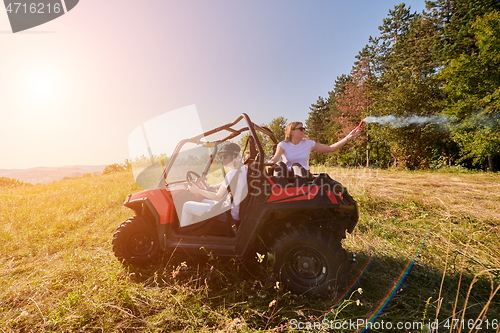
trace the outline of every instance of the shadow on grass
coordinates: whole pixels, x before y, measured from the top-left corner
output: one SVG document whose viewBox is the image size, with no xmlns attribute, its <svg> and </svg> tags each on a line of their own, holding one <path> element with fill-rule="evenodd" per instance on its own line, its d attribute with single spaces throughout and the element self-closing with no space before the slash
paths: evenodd
<svg viewBox="0 0 500 333">
<path fill-rule="evenodd" d="M 353 274 L 361 277 L 356 284 L 364 290 L 361 299 L 362 307 L 351 307 L 346 310 L 346 314 L 351 318 L 362 318 L 376 322 L 406 323 L 417 323 L 412 327 L 408 324 L 408 332 L 418 328 L 418 322 L 426 324 L 433 324 L 437 321 L 439 328 L 449 330 L 453 319 L 464 319 L 466 328 L 461 331 L 469 331 L 467 320 L 473 322 L 479 318 L 475 325 L 488 319 L 500 318 L 500 296 L 496 292 L 500 281 L 493 271 L 477 275 L 449 270 L 444 272 L 428 265 L 419 264 L 418 255 L 413 258 L 396 258 L 384 255 L 373 256 L 362 252 L 357 254 L 358 262 Z"/>
</svg>

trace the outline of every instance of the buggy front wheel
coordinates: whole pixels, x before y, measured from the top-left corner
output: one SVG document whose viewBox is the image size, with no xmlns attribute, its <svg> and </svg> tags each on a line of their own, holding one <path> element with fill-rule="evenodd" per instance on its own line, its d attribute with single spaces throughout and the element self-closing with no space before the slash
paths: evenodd
<svg viewBox="0 0 500 333">
<path fill-rule="evenodd" d="M 122 223 L 115 233 L 113 239 L 113 252 L 117 258 L 133 265 L 142 266 L 152 263 L 159 257 L 160 249 L 157 230 L 151 222 L 140 216 L 136 216 Z"/>
</svg>

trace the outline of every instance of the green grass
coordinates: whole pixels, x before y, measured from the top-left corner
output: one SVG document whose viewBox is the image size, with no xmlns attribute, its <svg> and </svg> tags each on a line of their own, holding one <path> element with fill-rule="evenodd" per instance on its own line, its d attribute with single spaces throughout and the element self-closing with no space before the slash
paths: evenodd
<svg viewBox="0 0 500 333">
<path fill-rule="evenodd" d="M 358 258 L 353 267 L 353 278 L 362 275 L 344 303 L 334 298 L 306 298 L 292 295 L 268 277 L 265 263 L 254 263 L 244 266 L 233 261 L 210 258 L 203 262 L 167 255 L 160 265 L 140 270 L 124 266 L 116 260 L 111 250 L 111 240 L 116 227 L 133 213 L 122 205 L 127 194 L 140 191 L 126 172 L 59 181 L 43 185 L 18 184 L 0 189 L 0 332 L 282 332 L 299 331 L 298 325 L 353 321 L 371 318 L 378 308 L 385 307 L 376 320 L 380 322 L 418 322 L 438 319 L 441 332 L 459 331 L 443 327 L 448 319 L 465 319 L 464 332 L 469 332 L 467 320 L 483 317 L 483 332 L 495 332 L 491 321 L 500 319 L 500 298 L 495 292 L 500 283 L 500 228 L 500 174 L 483 174 L 336 169 L 327 169 L 329 173 L 347 187 L 360 204 L 361 218 L 354 232 L 344 242 L 344 246 Z M 394 286 L 422 244 L 421 250 L 403 284 Z M 418 332 L 414 329 L 393 330 L 395 332 Z M 486 329 L 486 318 L 491 325 Z"/>
</svg>

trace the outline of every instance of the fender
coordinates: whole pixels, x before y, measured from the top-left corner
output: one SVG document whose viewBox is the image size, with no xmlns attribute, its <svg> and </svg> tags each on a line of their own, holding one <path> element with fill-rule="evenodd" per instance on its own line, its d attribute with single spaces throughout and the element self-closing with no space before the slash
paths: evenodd
<svg viewBox="0 0 500 333">
<path fill-rule="evenodd" d="M 160 246 L 163 251 L 167 249 L 166 242 L 166 233 L 171 224 L 175 219 L 175 212 L 173 200 L 169 192 L 161 189 L 154 189 L 140 192 L 133 194 L 129 194 L 124 204 L 127 207 L 133 210 L 138 215 L 146 216 L 148 215 L 153 218 L 158 231 L 158 238 L 160 241 Z"/>
</svg>

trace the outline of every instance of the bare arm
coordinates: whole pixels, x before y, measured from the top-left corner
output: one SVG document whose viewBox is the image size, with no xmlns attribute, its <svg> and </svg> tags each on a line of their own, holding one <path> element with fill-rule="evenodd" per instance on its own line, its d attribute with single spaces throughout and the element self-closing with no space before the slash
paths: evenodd
<svg viewBox="0 0 500 333">
<path fill-rule="evenodd" d="M 216 201 L 218 201 L 223 198 L 227 191 L 227 188 L 224 186 L 220 186 L 220 184 L 217 185 L 219 185 L 218 190 L 217 192 L 208 191 L 200 188 L 197 186 L 188 186 L 189 190 L 193 193 L 199 194 L 209 199 Z"/>
<path fill-rule="evenodd" d="M 213 192 L 218 190 L 221 186 L 223 182 L 223 181 L 219 183 L 214 185 L 209 185 L 208 188 L 210 190 Z"/>
<path fill-rule="evenodd" d="M 316 143 L 312 150 L 316 152 L 325 153 L 334 152 L 338 150 L 343 147 L 343 146 L 353 138 L 360 134 L 362 130 L 361 128 L 357 127 L 349 133 L 346 137 L 339 141 L 329 146 L 324 144 Z"/>
<path fill-rule="evenodd" d="M 278 145 L 274 156 L 269 160 L 269 163 L 273 163 L 274 164 L 278 162 L 283 154 L 283 152 L 284 152 L 282 147 Z"/>
</svg>

